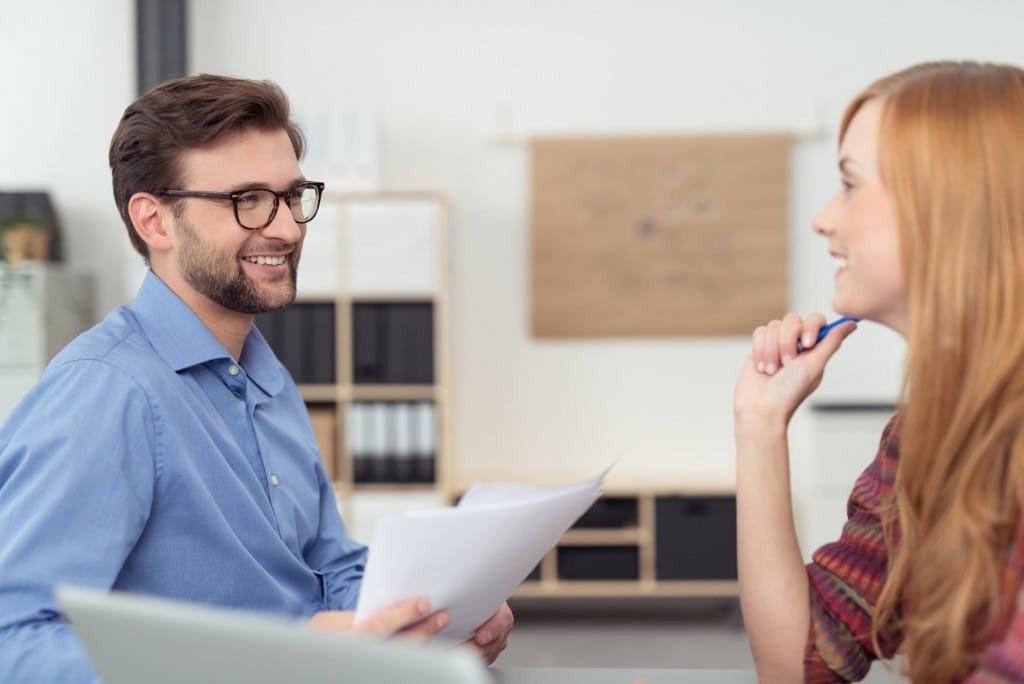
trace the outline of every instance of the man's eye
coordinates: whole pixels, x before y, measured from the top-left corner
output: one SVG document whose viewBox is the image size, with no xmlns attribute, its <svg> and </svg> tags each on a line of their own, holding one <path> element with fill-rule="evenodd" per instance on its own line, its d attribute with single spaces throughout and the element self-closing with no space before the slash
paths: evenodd
<svg viewBox="0 0 1024 684">
<path fill-rule="evenodd" d="M 256 192 L 248 192 L 250 193 L 245 193 L 237 197 L 237 203 L 240 208 L 247 209 L 258 206 L 262 199 L 262 193 Z"/>
</svg>

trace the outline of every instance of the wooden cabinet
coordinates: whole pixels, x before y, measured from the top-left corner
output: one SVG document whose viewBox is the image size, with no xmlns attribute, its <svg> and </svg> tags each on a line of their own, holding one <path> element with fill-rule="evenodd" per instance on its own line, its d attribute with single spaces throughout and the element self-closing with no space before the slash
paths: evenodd
<svg viewBox="0 0 1024 684">
<path fill-rule="evenodd" d="M 527 599 L 564 598 L 721 597 L 731 597 L 739 594 L 736 578 L 735 496 L 732 487 L 714 485 L 692 488 L 665 486 L 616 486 L 607 488 L 600 498 L 561 539 L 515 593 L 515 597 Z"/>
</svg>

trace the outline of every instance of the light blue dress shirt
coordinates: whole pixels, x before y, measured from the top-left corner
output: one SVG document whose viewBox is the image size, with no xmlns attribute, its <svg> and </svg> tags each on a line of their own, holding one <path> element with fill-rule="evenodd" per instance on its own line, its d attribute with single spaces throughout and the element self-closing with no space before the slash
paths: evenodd
<svg viewBox="0 0 1024 684">
<path fill-rule="evenodd" d="M 358 595 L 366 549 L 346 536 L 303 402 L 292 379 L 254 327 L 237 363 L 191 310 L 152 273 L 148 274 L 133 305 L 117 309 L 62 351 L 0 429 L 0 681 L 82 682 L 96 678 L 82 648 L 54 604 L 53 587 L 61 583 L 117 589 L 304 618 L 322 609 L 353 609 Z"/>
</svg>

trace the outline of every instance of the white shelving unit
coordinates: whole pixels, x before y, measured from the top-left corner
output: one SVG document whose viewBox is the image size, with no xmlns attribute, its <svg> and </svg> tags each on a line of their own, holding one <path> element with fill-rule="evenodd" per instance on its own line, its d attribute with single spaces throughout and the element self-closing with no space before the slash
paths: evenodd
<svg viewBox="0 0 1024 684">
<path fill-rule="evenodd" d="M 368 543 L 376 519 L 383 514 L 444 504 L 449 475 L 449 398 L 447 243 L 447 202 L 437 192 L 406 192 L 326 193 L 318 216 L 306 232 L 295 307 L 326 307 L 332 311 L 333 328 L 317 327 L 308 334 L 327 340 L 333 349 L 334 376 L 304 380 L 296 376 L 301 394 L 308 404 L 328 472 L 333 478 L 343 515 L 352 537 Z M 429 318 L 431 355 L 411 350 L 419 365 L 431 367 L 430 379 L 415 371 L 411 381 L 394 380 L 399 376 L 373 379 L 361 377 L 356 367 L 364 362 L 357 339 L 367 310 L 375 310 L 383 324 L 395 309 L 413 310 L 421 323 Z M 376 450 L 391 469 L 408 468 L 402 458 L 418 458 L 418 479 L 365 478 L 366 459 L 357 463 L 354 450 L 364 454 Z M 277 352 L 288 367 L 288 353 Z M 370 449 L 368 445 L 373 436 L 380 436 Z M 423 475 L 427 465 L 434 472 Z"/>
</svg>

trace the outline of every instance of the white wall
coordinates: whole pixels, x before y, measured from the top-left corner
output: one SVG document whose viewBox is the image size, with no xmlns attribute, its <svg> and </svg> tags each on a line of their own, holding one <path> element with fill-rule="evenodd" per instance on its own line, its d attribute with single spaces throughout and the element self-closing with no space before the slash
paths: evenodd
<svg viewBox="0 0 1024 684">
<path fill-rule="evenodd" d="M 124 301 L 121 278 L 128 243 L 125 230 L 113 202 L 107 154 L 110 138 L 124 109 L 135 95 L 134 1 L 129 0 L 0 0 L 0 190 L 46 189 L 51 192 L 62 225 L 65 257 L 72 268 L 97 274 L 98 313 Z"/>
<path fill-rule="evenodd" d="M 848 98 L 874 78 L 918 60 L 965 57 L 1024 63 L 1024 5 L 1012 0 L 972 2 L 860 0 L 856 2 L 624 0 L 507 1 L 311 0 L 285 12 L 277 0 L 212 0 L 192 3 L 192 69 L 274 79 L 302 106 L 344 105 L 373 108 L 381 117 L 383 181 L 387 188 L 438 188 L 453 203 L 454 445 L 458 473 L 467 478 L 506 476 L 529 478 L 582 476 L 620 456 L 616 479 L 656 481 L 732 477 L 731 392 L 747 343 L 743 338 L 551 342 L 531 339 L 528 329 L 529 156 L 526 147 L 493 145 L 494 133 L 629 133 L 824 129 L 825 135 L 793 143 L 791 292 L 795 309 L 827 308 L 832 275 L 824 244 L 807 228 L 811 217 L 837 184 L 833 153 L 836 122 Z M 898 352 L 886 362 L 898 371 Z"/>
<path fill-rule="evenodd" d="M 872 79 L 918 60 L 963 57 L 1024 63 L 1024 4 L 1012 0 L 961 2 L 922 0 L 799 1 L 595 0 L 532 1 L 528 0 L 314 0 L 286 5 L 276 0 L 196 0 L 190 8 L 192 70 L 277 79 L 299 106 L 349 105 L 374 109 L 381 119 L 383 179 L 385 187 L 439 189 L 453 204 L 454 444 L 458 472 L 465 478 L 586 476 L 621 455 L 615 479 L 653 481 L 733 477 L 730 393 L 748 342 L 741 338 L 540 342 L 528 335 L 529 156 L 525 147 L 494 145 L 498 133 L 695 133 L 704 131 L 825 130 L 824 136 L 797 139 L 793 146 L 791 299 L 796 310 L 827 308 L 832 276 L 824 245 L 806 226 L 837 183 L 833 157 L 836 120 L 848 98 Z M 111 197 L 106 157 L 110 135 L 134 91 L 134 4 L 128 0 L 0 1 L 4 37 L 0 44 L 0 188 L 49 187 L 63 219 L 69 261 L 98 275 L 100 311 L 123 301 L 122 275 L 127 243 Z M 799 464 L 817 444 L 807 414 L 797 419 L 794 441 L 798 478 L 809 477 Z M 871 357 L 875 335 L 864 330 L 854 340 Z M 885 364 L 897 370 L 898 354 L 889 354 Z"/>
</svg>

